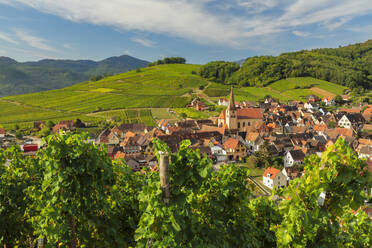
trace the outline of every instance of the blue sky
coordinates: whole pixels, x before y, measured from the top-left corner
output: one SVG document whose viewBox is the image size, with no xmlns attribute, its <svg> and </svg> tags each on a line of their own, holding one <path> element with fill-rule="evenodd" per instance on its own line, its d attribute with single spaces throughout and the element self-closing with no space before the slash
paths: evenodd
<svg viewBox="0 0 372 248">
<path fill-rule="evenodd" d="M 323 47 L 335 47 L 365 41 L 372 38 L 372 7 L 371 0 L 0 0 L 0 56 L 8 56 L 20 61 L 38 60 L 43 58 L 80 59 L 100 60 L 112 56 L 126 54 L 151 61 L 167 56 L 183 56 L 191 63 L 203 63 L 213 60 L 237 60 L 256 55 L 277 55 L 284 52 Z"/>
</svg>

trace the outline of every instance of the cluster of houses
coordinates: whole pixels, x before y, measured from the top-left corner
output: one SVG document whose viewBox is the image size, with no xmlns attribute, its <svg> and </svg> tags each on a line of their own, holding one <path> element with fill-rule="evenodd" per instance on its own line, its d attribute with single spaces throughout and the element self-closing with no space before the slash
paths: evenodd
<svg viewBox="0 0 372 248">
<path fill-rule="evenodd" d="M 131 168 L 136 171 L 146 168 L 157 169 L 157 160 L 154 154 L 153 139 L 157 138 L 166 143 L 172 151 L 176 151 L 181 141 L 187 139 L 191 141 L 191 148 L 197 149 L 211 159 L 215 165 L 232 162 L 243 162 L 250 156 L 254 156 L 264 147 L 269 153 L 271 157 L 282 157 L 283 164 L 281 168 L 268 167 L 263 174 L 262 183 L 269 188 L 280 187 L 286 187 L 288 181 L 301 176 L 305 157 L 314 154 L 319 156 L 340 137 L 344 138 L 353 149 L 358 153 L 359 157 L 367 159 L 371 171 L 372 149 L 372 124 L 370 124 L 372 115 L 372 106 L 368 105 L 350 108 L 342 108 L 333 113 L 319 106 L 319 99 L 315 96 L 310 96 L 307 102 L 292 101 L 287 104 L 282 104 L 271 98 L 267 98 L 263 103 L 249 102 L 235 102 L 233 89 L 231 89 L 229 100 L 225 99 L 219 99 L 218 104 L 226 107 L 219 116 L 201 120 L 189 119 L 171 124 L 166 120 L 159 120 L 156 126 L 151 127 L 143 124 L 122 124 L 103 130 L 94 141 L 98 143 L 107 145 L 109 156 L 113 159 L 124 159 Z M 52 128 L 52 132 L 71 130 L 85 126 L 82 122 L 78 121 L 61 121 Z M 199 100 L 192 101 L 192 106 L 202 109 L 206 107 Z M 26 152 L 35 152 L 36 147 L 32 144 L 26 144 Z M 45 122 L 34 122 L 34 129 L 39 130 L 44 126 Z M 5 130 L 0 128 L 0 145 L 5 135 Z M 334 100 L 330 98 L 323 98 L 327 105 L 331 105 Z"/>
<path fill-rule="evenodd" d="M 220 99 L 218 104 L 226 106 L 219 116 L 201 120 L 194 120 L 190 119 L 172 124 L 165 120 L 160 120 L 155 127 L 149 127 L 142 124 L 123 124 L 103 131 L 95 142 L 108 145 L 108 152 L 112 159 L 123 159 L 135 170 L 140 170 L 145 167 L 156 168 L 157 163 L 153 153 L 153 139 L 157 138 L 165 142 L 172 151 L 176 151 L 180 142 L 185 139 L 190 140 L 193 148 L 208 156 L 216 164 L 238 161 L 244 161 L 248 157 L 256 154 L 264 145 L 272 157 L 282 157 L 284 166 L 280 169 L 270 167 L 263 173 L 263 184 L 270 188 L 277 187 L 286 187 L 288 181 L 301 176 L 305 157 L 314 154 L 320 155 L 340 137 L 344 138 L 353 149 L 363 158 L 372 159 L 372 142 L 369 138 L 372 134 L 372 125 L 368 124 L 372 116 L 372 106 L 362 106 L 357 108 L 341 109 L 336 112 L 332 112 L 320 107 L 316 102 L 320 100 L 311 96 L 306 103 L 295 101 L 286 104 L 282 104 L 270 98 L 259 104 L 252 102 L 235 102 L 233 89 L 231 89 L 229 100 Z"/>
</svg>

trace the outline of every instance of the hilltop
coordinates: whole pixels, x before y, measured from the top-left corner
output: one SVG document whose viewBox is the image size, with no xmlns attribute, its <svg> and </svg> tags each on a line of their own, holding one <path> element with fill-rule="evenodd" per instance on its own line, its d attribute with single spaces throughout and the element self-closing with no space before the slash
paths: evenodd
<svg viewBox="0 0 372 248">
<path fill-rule="evenodd" d="M 13 126 L 17 124 L 21 126 L 31 126 L 33 121 L 42 120 L 51 120 L 74 119 L 79 118 L 84 121 L 98 122 L 113 118 L 118 118 L 125 122 L 133 123 L 142 122 L 148 125 L 155 125 L 155 120 L 164 119 L 176 121 L 180 117 L 168 109 L 173 108 L 179 114 L 184 113 L 193 118 L 206 118 L 213 115 L 217 115 L 218 111 L 201 112 L 185 108 L 196 95 L 210 105 L 217 102 L 220 97 L 228 96 L 230 86 L 207 81 L 198 75 L 201 65 L 179 64 L 169 64 L 167 65 L 158 65 L 107 77 L 95 82 L 88 81 L 61 89 L 0 98 L 0 124 L 7 126 Z M 346 87 L 308 77 L 290 78 L 276 82 L 266 87 L 235 87 L 236 100 L 262 101 L 265 96 L 269 95 L 282 101 L 295 100 L 305 100 L 311 94 L 315 94 L 321 97 L 332 95 L 342 94 Z"/>
<path fill-rule="evenodd" d="M 115 74 L 126 72 L 138 68 L 146 67 L 149 62 L 126 55 L 117 57 L 111 57 L 101 61 L 83 60 L 57 60 L 47 59 L 34 62 L 28 62 L 20 63 L 13 59 L 6 57 L 0 57 L 0 97 L 4 96 L 22 94 L 62 88 L 87 80 L 94 75 Z"/>
</svg>

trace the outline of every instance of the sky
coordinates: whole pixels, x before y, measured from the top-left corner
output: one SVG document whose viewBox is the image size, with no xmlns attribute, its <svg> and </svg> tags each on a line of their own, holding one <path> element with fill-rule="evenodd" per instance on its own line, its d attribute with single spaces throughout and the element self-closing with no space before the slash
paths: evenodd
<svg viewBox="0 0 372 248">
<path fill-rule="evenodd" d="M 201 64 L 214 60 L 234 61 L 253 56 L 268 55 L 278 55 L 285 52 L 325 47 L 336 47 L 365 41 L 372 38 L 372 0 L 0 0 L 0 56 L 6 56 L 21 61 L 33 61 L 47 58 L 58 59 L 89 59 L 98 60 L 125 54 L 149 61 L 171 56 L 181 56 L 186 58 L 189 63 Z"/>
</svg>

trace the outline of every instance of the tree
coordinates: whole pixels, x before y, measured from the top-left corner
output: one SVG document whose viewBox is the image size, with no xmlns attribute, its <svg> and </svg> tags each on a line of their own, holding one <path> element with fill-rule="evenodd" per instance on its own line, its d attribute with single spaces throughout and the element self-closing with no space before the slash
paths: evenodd
<svg viewBox="0 0 372 248">
<path fill-rule="evenodd" d="M 47 121 L 46 122 L 46 126 L 50 129 L 52 129 L 55 125 L 55 123 L 53 121 L 49 120 Z"/>
<path fill-rule="evenodd" d="M 186 117 L 187 119 L 187 114 L 183 112 L 179 114 L 181 115 L 180 116 L 185 119 Z"/>
<path fill-rule="evenodd" d="M 336 95 L 334 100 L 336 104 L 341 105 L 343 102 L 343 100 L 341 96 L 340 95 Z"/>
<path fill-rule="evenodd" d="M 240 68 L 240 65 L 234 62 L 217 61 L 213 61 L 213 62 L 206 63 L 208 64 L 202 66 L 200 70 L 200 76 L 207 79 L 218 83 L 225 84 L 231 84 L 233 83 L 228 83 L 227 80 L 230 76 Z"/>
<path fill-rule="evenodd" d="M 38 133 L 38 137 L 40 138 L 45 137 L 51 134 L 51 130 L 48 126 L 44 126 Z"/>
</svg>

